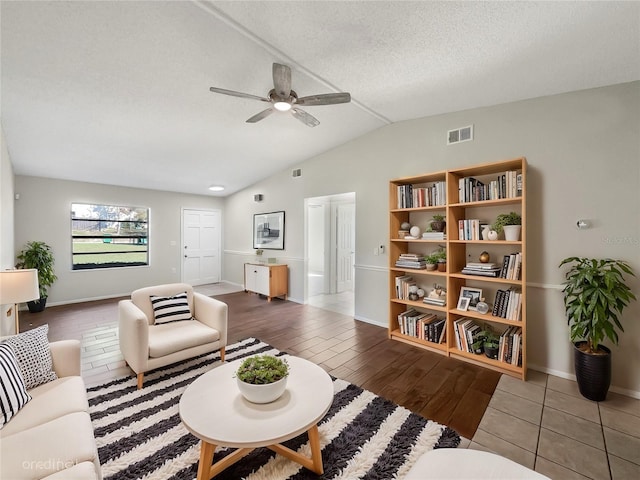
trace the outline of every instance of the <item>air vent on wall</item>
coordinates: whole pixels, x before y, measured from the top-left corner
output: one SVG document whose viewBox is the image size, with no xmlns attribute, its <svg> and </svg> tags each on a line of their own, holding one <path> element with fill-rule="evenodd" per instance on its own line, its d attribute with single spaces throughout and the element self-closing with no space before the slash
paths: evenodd
<svg viewBox="0 0 640 480">
<path fill-rule="evenodd" d="M 301 175 L 301 169 L 296 169 L 292 170 L 292 177 L 300 177 Z"/>
<path fill-rule="evenodd" d="M 462 142 L 469 141 L 473 140 L 473 125 L 462 127 L 457 129 L 451 130 L 447 132 L 447 145 L 450 145 Z"/>
</svg>

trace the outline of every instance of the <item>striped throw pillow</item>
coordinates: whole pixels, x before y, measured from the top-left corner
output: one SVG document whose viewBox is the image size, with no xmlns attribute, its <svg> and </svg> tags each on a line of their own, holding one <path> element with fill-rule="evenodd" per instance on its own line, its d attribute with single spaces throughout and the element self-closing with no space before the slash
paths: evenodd
<svg viewBox="0 0 640 480">
<path fill-rule="evenodd" d="M 189 308 L 187 292 L 183 292 L 170 297 L 157 296 L 151 295 L 150 298 L 154 313 L 154 323 L 157 325 L 176 321 L 191 320 L 192 316 Z"/>
<path fill-rule="evenodd" d="M 0 429 L 25 405 L 33 398 L 28 393 L 13 349 L 5 342 L 0 345 L 0 402 L 2 421 Z"/>
</svg>

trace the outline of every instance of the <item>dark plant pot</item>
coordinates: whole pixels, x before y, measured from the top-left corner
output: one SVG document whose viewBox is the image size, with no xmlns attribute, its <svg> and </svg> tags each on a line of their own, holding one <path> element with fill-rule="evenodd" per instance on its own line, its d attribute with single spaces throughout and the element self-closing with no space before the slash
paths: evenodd
<svg viewBox="0 0 640 480">
<path fill-rule="evenodd" d="M 430 225 L 433 232 L 444 232 L 446 225 L 446 221 L 432 221 Z"/>
<path fill-rule="evenodd" d="M 38 300 L 26 302 L 30 313 L 36 313 L 44 311 L 46 305 L 47 297 L 43 297 Z"/>
<path fill-rule="evenodd" d="M 437 265 L 437 270 L 441 272 L 446 272 L 446 263 L 442 262 L 439 262 Z"/>
<path fill-rule="evenodd" d="M 497 359 L 498 353 L 498 348 L 490 347 L 489 347 L 485 345 L 484 348 L 485 355 L 489 358 L 493 359 Z"/>
<path fill-rule="evenodd" d="M 611 380 L 611 350 L 601 345 L 598 347 L 607 353 L 598 355 L 586 353 L 580 350 L 579 346 L 586 342 L 576 342 L 574 345 L 574 362 L 577 381 L 580 393 L 586 398 L 593 401 L 605 401 Z"/>
</svg>

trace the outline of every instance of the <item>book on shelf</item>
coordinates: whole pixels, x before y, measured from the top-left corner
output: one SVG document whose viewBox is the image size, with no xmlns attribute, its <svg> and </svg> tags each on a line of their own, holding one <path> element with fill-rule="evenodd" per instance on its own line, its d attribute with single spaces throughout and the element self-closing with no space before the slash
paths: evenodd
<svg viewBox="0 0 640 480">
<path fill-rule="evenodd" d="M 422 269 L 426 269 L 426 261 L 423 255 L 407 253 L 408 254 L 400 254 L 399 258 L 396 260 L 395 265 L 397 267 L 407 268 Z"/>
<path fill-rule="evenodd" d="M 481 230 L 480 225 L 485 224 L 485 222 L 481 220 L 477 219 L 459 219 L 458 222 L 458 230 L 459 240 L 481 240 Z"/>
<path fill-rule="evenodd" d="M 522 301 L 522 295 L 521 291 L 514 288 L 511 288 L 507 290 L 498 289 L 496 293 L 492 315 L 498 317 L 516 321 L 521 321 Z"/>
<path fill-rule="evenodd" d="M 403 275 L 395 277 L 396 299 L 407 299 L 409 296 L 409 287 L 412 285 L 417 285 L 413 279 L 410 275 Z"/>
<path fill-rule="evenodd" d="M 482 181 L 473 177 L 463 177 L 458 180 L 458 185 L 459 203 L 464 203 L 507 198 L 514 198 L 522 196 L 522 173 L 515 171 L 507 171 L 497 175 L 494 179 Z"/>
<path fill-rule="evenodd" d="M 498 360 L 516 366 L 522 366 L 522 327 L 510 326 L 505 331 L 500 337 L 498 353 Z"/>
<path fill-rule="evenodd" d="M 444 232 L 425 232 L 423 233 L 422 234 L 422 239 L 437 240 L 445 240 L 446 236 Z"/>
<path fill-rule="evenodd" d="M 485 263 L 469 262 L 463 269 L 461 273 L 468 275 L 484 276 L 491 277 L 499 277 L 502 267 L 492 262 Z"/>
<path fill-rule="evenodd" d="M 410 208 L 416 208 L 432 206 L 442 206 L 446 205 L 446 186 L 445 182 L 435 182 L 429 186 L 401 185 L 397 186 L 397 209 Z"/>
<path fill-rule="evenodd" d="M 522 252 L 516 252 L 511 254 L 503 256 L 503 262 L 500 273 L 499 277 L 509 280 L 519 280 L 522 266 Z"/>
<path fill-rule="evenodd" d="M 454 325 L 456 345 L 459 350 L 466 352 L 473 352 L 472 344 L 477 340 L 478 334 L 482 331 L 482 327 L 473 319 L 466 317 L 462 317 L 454 321 Z"/>
</svg>

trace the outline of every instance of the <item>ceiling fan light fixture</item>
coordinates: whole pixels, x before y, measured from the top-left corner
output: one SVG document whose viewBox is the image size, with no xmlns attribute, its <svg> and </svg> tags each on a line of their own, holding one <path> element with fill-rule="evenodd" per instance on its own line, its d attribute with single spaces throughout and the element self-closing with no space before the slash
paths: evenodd
<svg viewBox="0 0 640 480">
<path fill-rule="evenodd" d="M 210 191 L 217 192 L 223 191 L 225 188 L 224 186 L 218 185 L 213 185 L 208 188 Z"/>
<path fill-rule="evenodd" d="M 273 104 L 273 105 L 276 110 L 283 112 L 289 111 L 292 107 L 292 105 L 288 102 L 282 101 L 278 101 Z"/>
</svg>

